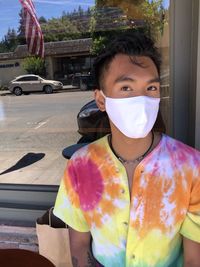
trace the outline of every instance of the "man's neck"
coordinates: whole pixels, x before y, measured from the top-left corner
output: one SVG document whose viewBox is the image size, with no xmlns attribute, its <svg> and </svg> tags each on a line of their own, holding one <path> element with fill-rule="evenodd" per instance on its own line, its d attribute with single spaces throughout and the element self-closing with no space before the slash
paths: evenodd
<svg viewBox="0 0 200 267">
<path fill-rule="evenodd" d="M 129 138 L 124 135 L 117 129 L 113 129 L 111 128 L 112 137 L 111 142 L 112 142 L 112 146 L 117 155 L 118 155 L 125 160 L 132 160 L 136 159 L 144 154 L 152 144 L 152 135 L 151 131 L 145 138 L 139 138 L 135 139 L 133 138 Z"/>
</svg>

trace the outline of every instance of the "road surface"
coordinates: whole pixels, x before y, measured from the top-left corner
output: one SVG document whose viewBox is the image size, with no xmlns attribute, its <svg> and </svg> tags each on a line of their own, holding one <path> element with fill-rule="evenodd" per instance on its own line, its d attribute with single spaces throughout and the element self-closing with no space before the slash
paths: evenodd
<svg viewBox="0 0 200 267">
<path fill-rule="evenodd" d="M 79 110 L 84 104 L 93 99 L 93 92 L 89 91 L 84 92 L 78 91 L 72 91 L 55 93 L 50 95 L 42 94 L 37 94 L 23 95 L 18 97 L 8 94 L 4 96 L 0 96 L 0 183 L 35 184 L 46 184 L 50 185 L 59 184 L 67 161 L 62 156 L 62 150 L 67 146 L 75 143 L 81 137 L 77 132 L 77 122 L 76 117 Z"/>
</svg>

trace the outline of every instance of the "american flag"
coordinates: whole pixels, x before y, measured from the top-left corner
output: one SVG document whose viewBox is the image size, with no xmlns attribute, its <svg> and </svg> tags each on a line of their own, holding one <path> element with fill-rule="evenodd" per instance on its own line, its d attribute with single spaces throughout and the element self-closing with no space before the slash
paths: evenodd
<svg viewBox="0 0 200 267">
<path fill-rule="evenodd" d="M 25 35 L 28 48 L 28 51 L 32 54 L 37 55 L 43 58 L 44 56 L 44 41 L 42 32 L 41 27 L 38 20 L 36 15 L 36 11 L 33 3 L 32 0 L 19 0 L 22 5 L 23 9 L 23 16 L 25 28 Z"/>
</svg>

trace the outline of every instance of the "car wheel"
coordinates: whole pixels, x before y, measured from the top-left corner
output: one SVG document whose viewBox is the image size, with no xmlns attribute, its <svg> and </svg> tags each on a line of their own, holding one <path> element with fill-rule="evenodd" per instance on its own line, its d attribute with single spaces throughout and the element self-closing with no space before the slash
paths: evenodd
<svg viewBox="0 0 200 267">
<path fill-rule="evenodd" d="M 80 85 L 80 90 L 84 91 L 87 90 L 87 84 L 82 82 L 81 80 Z"/>
<path fill-rule="evenodd" d="M 44 88 L 44 92 L 47 94 L 49 94 L 53 93 L 53 89 L 50 85 L 46 85 Z"/>
<path fill-rule="evenodd" d="M 20 87 L 16 87 L 13 89 L 13 93 L 17 96 L 23 95 L 22 94 L 22 89 Z"/>
</svg>

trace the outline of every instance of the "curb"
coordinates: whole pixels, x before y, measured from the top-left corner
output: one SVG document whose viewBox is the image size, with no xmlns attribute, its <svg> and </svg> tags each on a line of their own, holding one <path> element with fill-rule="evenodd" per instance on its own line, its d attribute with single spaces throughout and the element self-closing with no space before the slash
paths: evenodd
<svg viewBox="0 0 200 267">
<path fill-rule="evenodd" d="M 1 90 L 0 92 L 0 96 L 12 95 L 10 94 L 12 93 L 8 90 Z"/>
</svg>

